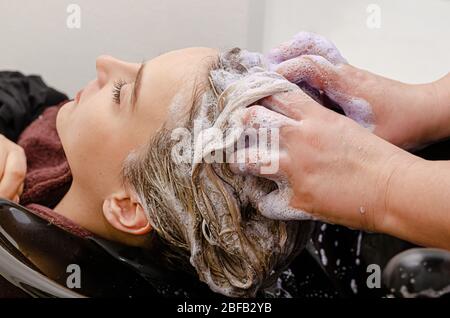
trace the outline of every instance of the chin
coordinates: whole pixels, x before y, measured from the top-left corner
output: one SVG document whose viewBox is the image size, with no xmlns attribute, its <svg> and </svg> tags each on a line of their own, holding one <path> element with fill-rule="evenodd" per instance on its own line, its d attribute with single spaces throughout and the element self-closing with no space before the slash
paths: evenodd
<svg viewBox="0 0 450 318">
<path fill-rule="evenodd" d="M 71 101 L 62 106 L 58 111 L 56 119 L 56 129 L 58 134 L 61 141 L 62 143 L 62 138 L 64 135 L 64 131 L 66 127 L 68 113 L 70 106 L 75 102 Z"/>
</svg>

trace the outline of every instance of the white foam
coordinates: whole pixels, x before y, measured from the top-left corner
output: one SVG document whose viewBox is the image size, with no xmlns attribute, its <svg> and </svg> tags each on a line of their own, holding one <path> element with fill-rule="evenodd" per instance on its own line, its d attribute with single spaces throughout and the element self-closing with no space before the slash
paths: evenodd
<svg viewBox="0 0 450 318">
<path fill-rule="evenodd" d="M 359 256 L 360 254 L 361 249 L 362 233 L 364 232 L 360 231 L 359 232 L 357 242 L 357 246 L 356 255 Z"/>
<path fill-rule="evenodd" d="M 354 294 L 357 294 L 358 292 L 357 284 L 356 283 L 355 279 L 352 279 L 350 283 L 350 286 Z"/>
<path fill-rule="evenodd" d="M 321 55 L 334 64 L 348 63 L 342 56 L 334 44 L 323 36 L 309 32 L 299 32 L 289 41 L 282 44 L 269 52 L 268 59 L 275 64 L 285 60 L 297 57 L 301 55 Z"/>
<path fill-rule="evenodd" d="M 324 249 L 320 249 L 320 251 L 321 261 L 324 266 L 327 266 L 328 262 L 328 260 L 325 253 Z"/>
<path fill-rule="evenodd" d="M 290 203 L 292 196 L 292 192 L 291 188 L 284 183 L 280 183 L 278 186 L 278 190 L 272 192 L 265 196 L 263 196 L 258 204 L 258 207 L 262 215 L 266 217 L 271 219 L 288 221 L 291 220 L 311 220 L 312 216 L 304 211 L 297 209 L 291 207 Z"/>
<path fill-rule="evenodd" d="M 408 288 L 407 287 L 403 285 L 399 290 L 403 297 L 406 298 L 416 298 L 420 297 L 437 298 L 450 293 L 450 285 L 438 290 L 431 289 L 431 288 L 417 292 L 409 292 Z"/>
<path fill-rule="evenodd" d="M 202 130 L 194 140 L 194 151 L 192 165 L 192 171 L 212 153 L 224 151 L 233 147 L 244 131 L 242 120 L 242 111 L 260 99 L 279 93 L 291 91 L 300 89 L 295 85 L 289 82 L 277 73 L 267 71 L 260 67 L 254 67 L 247 75 L 228 73 L 224 70 L 211 72 L 212 81 L 222 91 L 217 101 L 218 105 L 223 105 L 223 109 L 213 123 L 204 118 L 208 115 L 207 109 L 212 106 L 211 102 L 206 98 L 204 108 L 200 115 L 208 128 Z M 244 187 L 248 197 L 258 197 L 258 208 L 262 215 L 272 219 L 283 220 L 302 220 L 311 219 L 311 216 L 304 212 L 290 207 L 290 200 L 293 193 L 286 183 L 278 183 L 278 190 L 266 195 L 262 195 L 251 181 Z M 255 56 L 249 55 L 246 60 L 248 65 L 254 64 Z M 252 119 L 260 122 L 265 120 L 268 126 L 272 118 L 256 118 Z M 228 132 L 226 140 L 223 139 L 219 132 Z"/>
</svg>

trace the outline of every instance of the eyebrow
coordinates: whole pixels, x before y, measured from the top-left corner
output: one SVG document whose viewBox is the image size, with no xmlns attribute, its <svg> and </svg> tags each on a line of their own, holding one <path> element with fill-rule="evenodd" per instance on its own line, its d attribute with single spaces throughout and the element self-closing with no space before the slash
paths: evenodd
<svg viewBox="0 0 450 318">
<path fill-rule="evenodd" d="M 141 64 L 136 76 L 135 82 L 132 95 L 133 96 L 132 101 L 133 106 L 135 106 L 137 103 L 141 86 L 142 78 L 143 71 L 146 64 L 145 62 L 141 63 Z"/>
</svg>

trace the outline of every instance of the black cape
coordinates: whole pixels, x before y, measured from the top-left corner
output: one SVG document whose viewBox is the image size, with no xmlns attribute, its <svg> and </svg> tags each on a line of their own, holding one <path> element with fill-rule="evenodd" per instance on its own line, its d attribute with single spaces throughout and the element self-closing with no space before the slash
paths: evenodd
<svg viewBox="0 0 450 318">
<path fill-rule="evenodd" d="M 23 75 L 22 73 L 14 71 L 0 71 L 0 133 L 12 141 L 16 141 L 21 132 L 35 119 L 41 114 L 46 107 L 58 104 L 63 101 L 68 99 L 66 95 L 46 85 L 40 76 L 32 75 Z"/>
</svg>

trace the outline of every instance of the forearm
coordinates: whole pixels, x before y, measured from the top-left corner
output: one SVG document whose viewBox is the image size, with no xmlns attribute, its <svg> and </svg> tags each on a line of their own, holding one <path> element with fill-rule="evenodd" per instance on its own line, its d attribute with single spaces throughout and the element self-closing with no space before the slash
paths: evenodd
<svg viewBox="0 0 450 318">
<path fill-rule="evenodd" d="M 440 161 L 428 161 L 417 158 L 395 169 L 389 180 L 386 195 L 385 214 L 378 230 L 385 233 L 413 242 L 419 245 L 444 248 L 450 250 L 450 162 Z"/>
<path fill-rule="evenodd" d="M 409 144 L 413 147 L 428 144 L 450 137 L 450 74 L 436 81 L 425 84 L 404 84 L 402 95 L 409 96 L 409 102 L 406 106 L 407 108 L 401 119 L 408 122 L 407 128 L 410 132 Z"/>
<path fill-rule="evenodd" d="M 437 116 L 434 126 L 430 125 L 430 134 L 434 136 L 434 140 L 438 140 L 443 139 L 450 137 L 450 72 L 447 75 L 440 79 L 434 82 L 429 85 L 432 92 L 434 96 L 435 104 L 436 109 L 437 108 Z"/>
<path fill-rule="evenodd" d="M 345 83 L 340 89 L 344 92 L 349 92 L 353 95 L 367 101 L 372 106 L 374 121 L 374 133 L 380 137 L 392 143 L 405 149 L 414 149 L 445 138 L 450 137 L 450 75 L 431 83 L 421 84 L 408 84 L 380 76 L 372 73 L 349 65 L 340 67 L 341 77 Z"/>
</svg>

